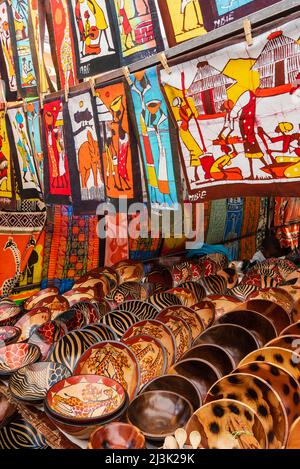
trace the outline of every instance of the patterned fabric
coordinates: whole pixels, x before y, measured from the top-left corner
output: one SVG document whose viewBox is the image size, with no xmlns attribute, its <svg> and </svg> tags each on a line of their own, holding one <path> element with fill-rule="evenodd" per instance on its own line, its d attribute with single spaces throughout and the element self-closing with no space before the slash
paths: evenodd
<svg viewBox="0 0 300 469">
<path fill-rule="evenodd" d="M 202 9 L 201 0 L 158 0 L 158 2 L 168 41 L 169 46 L 171 47 L 190 39 L 197 37 L 206 33 L 206 31 L 203 25 Z"/>
<path fill-rule="evenodd" d="M 43 54 L 44 50 L 42 31 L 43 27 L 42 23 L 45 19 L 42 13 L 43 7 L 38 0 L 28 0 L 30 18 L 29 23 L 29 31 L 32 32 L 32 42 L 34 45 L 34 49 L 36 56 L 36 71 L 38 79 L 39 92 L 44 93 L 48 92 L 48 84 L 47 80 L 45 63 Z M 23 2 L 19 0 L 19 3 L 25 3 Z"/>
<path fill-rule="evenodd" d="M 231 257 L 233 259 L 238 259 L 239 255 L 239 238 L 241 234 L 243 218 L 244 202 L 243 198 L 237 197 L 239 198 L 233 198 L 227 199 L 227 216 L 224 233 L 224 241 L 225 241 Z M 226 243 L 232 239 L 236 241 Z"/>
<path fill-rule="evenodd" d="M 1 256 L 0 279 L 0 295 L 6 296 L 10 294 L 19 281 L 21 273 L 24 271 L 30 256 L 37 243 L 38 238 L 46 220 L 46 212 L 0 212 L 0 250 Z"/>
<path fill-rule="evenodd" d="M 105 200 L 105 187 L 103 177 L 103 168 L 101 164 L 99 144 L 100 140 L 100 136 L 99 125 L 95 101 L 89 92 L 84 92 L 69 98 L 69 102 L 64 105 L 64 120 L 66 131 L 66 135 L 71 136 L 66 139 L 68 159 L 70 171 L 72 197 L 74 210 L 74 214 L 95 214 L 97 207 L 100 202 Z"/>
<path fill-rule="evenodd" d="M 7 7 L 7 3 L 3 2 L 0 6 L 0 56 L 1 76 L 5 83 L 6 93 L 6 99 L 12 101 L 16 99 L 17 91 L 16 73 L 15 70 L 13 52 L 11 40 L 11 33 L 9 25 L 9 21 Z"/>
<path fill-rule="evenodd" d="M 99 265 L 99 240 L 97 234 L 97 223 L 98 221 L 96 216 L 74 216 L 72 207 L 64 206 L 49 206 L 47 212 L 47 221 L 45 243 L 45 249 L 43 269 L 43 287 L 50 285 L 54 285 L 58 287 L 63 291 L 70 289 L 75 279 L 79 278 Z"/>
<path fill-rule="evenodd" d="M 152 207 L 163 209 L 172 209 L 176 208 L 178 202 L 176 181 L 175 176 L 177 156 L 177 140 L 176 133 L 169 118 L 169 114 L 167 108 L 166 103 L 160 88 L 156 67 L 151 68 L 138 72 L 131 76 L 132 81 L 131 90 L 139 141 L 143 159 L 148 187 L 149 199 Z M 177 183 L 179 179 L 177 176 Z"/>
<path fill-rule="evenodd" d="M 253 197 L 245 198 L 244 205 L 244 216 L 241 233 L 242 237 L 240 241 L 240 259 L 248 259 L 250 260 L 253 256 L 257 249 L 256 240 L 256 236 L 255 234 L 258 228 L 260 212 L 260 199 Z M 250 236 L 246 235 L 253 234 Z"/>
<path fill-rule="evenodd" d="M 246 16 L 261 9 L 269 6 L 281 0 L 210 0 L 209 2 L 205 1 L 201 2 L 201 8 L 204 20 L 204 26 L 209 31 L 217 28 Z"/>
<path fill-rule="evenodd" d="M 60 88 L 64 89 L 67 84 L 70 87 L 77 84 L 77 81 L 75 69 L 76 60 L 75 56 L 74 41 L 71 32 L 71 25 L 69 12 L 67 2 L 67 0 L 50 0 L 51 13 L 53 29 L 53 39 L 55 46 L 57 60 L 58 64 L 60 83 Z"/>
<path fill-rule="evenodd" d="M 22 107 L 17 107 L 15 108 L 9 109 L 7 113 L 9 120 L 7 120 L 8 137 L 11 143 L 14 142 L 14 149 L 12 149 L 14 160 L 14 168 L 17 180 L 18 188 L 21 197 L 28 198 L 40 198 L 41 190 L 32 147 L 27 126 L 26 116 Z"/>
<path fill-rule="evenodd" d="M 146 214 L 142 217 L 136 217 L 132 216 L 130 217 L 129 240 L 129 258 L 133 260 L 148 260 L 159 256 L 160 251 L 162 243 L 162 238 L 160 233 L 158 233 L 158 236 L 151 234 L 151 220 Z M 144 233 L 148 234 L 148 236 L 144 237 Z"/>
<path fill-rule="evenodd" d="M 225 198 L 220 200 L 212 201 L 211 204 L 209 223 L 206 239 L 207 244 L 215 244 L 219 243 L 223 240 L 225 224 L 226 224 L 227 202 Z"/>
<path fill-rule="evenodd" d="M 225 192 L 227 197 L 246 196 L 295 195 L 300 191 L 300 150 L 298 142 L 299 113 L 300 101 L 297 97 L 298 91 L 294 85 L 296 78 L 299 74 L 300 54 L 299 31 L 296 20 L 283 25 L 282 29 L 256 36 L 250 59 L 246 42 L 238 43 L 209 55 L 196 58 L 171 67 L 171 75 L 162 68 L 160 75 L 170 109 L 178 126 L 182 166 L 190 199 L 196 201 L 221 198 Z M 274 64 L 269 65 L 269 57 L 277 57 Z"/>
<path fill-rule="evenodd" d="M 299 225 L 300 215 L 300 198 L 290 198 L 276 197 L 275 200 L 274 223 L 274 228 L 279 227 L 276 231 L 276 235 L 278 238 L 282 247 L 290 247 L 293 249 L 298 247 L 299 237 L 300 223 Z M 297 223 L 293 223 L 293 221 L 299 222 Z M 281 226 L 283 225 L 289 225 L 287 226 Z"/>
<path fill-rule="evenodd" d="M 30 12 L 30 2 L 22 0 L 11 0 L 11 5 L 8 9 L 9 16 L 8 16 L 13 49 L 18 91 L 23 97 L 28 96 L 37 96 L 38 76 L 38 70 L 35 70 L 34 64 L 37 63 L 36 58 L 34 55 L 35 51 L 34 35 L 33 31 L 32 20 Z"/>
<path fill-rule="evenodd" d="M 77 78 L 83 78 L 95 75 L 116 68 L 120 65 L 119 50 L 119 39 L 117 31 L 117 19 L 114 8 L 113 1 L 99 0 L 68 0 L 68 4 L 70 13 L 74 42 L 76 58 Z"/>
<path fill-rule="evenodd" d="M 40 106 L 39 101 L 32 101 L 27 104 L 25 114 L 26 114 L 28 129 L 29 136 L 34 156 L 36 166 L 39 180 L 41 187 L 43 187 L 43 155 L 41 139 L 40 123 L 39 118 L 40 110 Z"/>
<path fill-rule="evenodd" d="M 45 197 L 45 201 L 49 203 L 53 202 L 57 204 L 59 203 L 66 204 L 70 202 L 71 191 L 69 170 L 68 159 L 66 153 L 64 134 L 64 124 L 62 104 L 61 98 L 50 102 L 44 103 L 43 117 L 44 129 L 44 153 L 45 157 L 44 162 L 44 175 Z"/>
<path fill-rule="evenodd" d="M 104 264 L 109 267 L 120 261 L 129 259 L 128 225 L 127 215 L 123 213 L 118 213 L 116 214 L 109 214 L 104 217 L 103 222 L 106 226 L 105 249 L 105 259 Z"/>
<path fill-rule="evenodd" d="M 32 288 L 33 285 L 40 285 L 42 278 L 42 270 L 44 254 L 45 234 L 45 228 L 37 239 L 36 244 L 29 257 L 27 262 L 23 269 L 16 287 L 20 287 L 22 290 L 26 287 Z"/>
<path fill-rule="evenodd" d="M 160 30 L 158 16 L 154 0 L 133 0 L 129 2 L 126 0 L 111 0 L 114 4 L 118 20 L 117 26 L 119 30 L 121 45 L 121 61 L 126 64 L 135 62 L 150 56 L 159 52 L 164 48 Z"/>
<path fill-rule="evenodd" d="M 0 207 L 10 205 L 13 199 L 13 182 L 12 161 L 10 145 L 9 140 L 6 123 L 5 114 L 4 112 L 0 112 Z"/>
<path fill-rule="evenodd" d="M 128 116 L 127 102 L 127 98 L 123 81 L 112 82 L 96 90 L 98 97 L 96 101 L 100 128 L 102 165 L 104 170 L 104 178 L 107 198 L 108 197 L 116 201 L 121 197 L 125 197 L 129 199 L 141 200 L 141 184 L 140 167 L 136 142 Z"/>
</svg>

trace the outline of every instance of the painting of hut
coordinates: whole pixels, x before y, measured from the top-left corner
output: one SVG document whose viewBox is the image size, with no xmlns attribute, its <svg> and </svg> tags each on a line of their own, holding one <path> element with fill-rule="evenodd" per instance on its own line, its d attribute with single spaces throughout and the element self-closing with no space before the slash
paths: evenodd
<svg viewBox="0 0 300 469">
<path fill-rule="evenodd" d="M 227 89 L 235 83 L 237 82 L 209 64 L 206 60 L 197 64 L 197 72 L 194 79 L 187 92 L 187 96 L 193 98 L 197 110 L 200 115 L 214 115 L 222 112 L 222 106 L 227 97 Z"/>
<path fill-rule="evenodd" d="M 260 89 L 276 88 L 277 87 L 293 83 L 300 69 L 300 44 L 290 37 L 283 35 L 282 31 L 277 31 L 272 33 L 267 37 L 268 41 L 257 60 L 253 66 L 252 69 L 259 72 L 260 78 Z"/>
</svg>

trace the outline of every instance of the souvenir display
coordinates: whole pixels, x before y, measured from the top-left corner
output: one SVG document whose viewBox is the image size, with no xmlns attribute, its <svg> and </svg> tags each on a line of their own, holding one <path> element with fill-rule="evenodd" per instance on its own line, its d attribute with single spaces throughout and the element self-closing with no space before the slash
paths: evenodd
<svg viewBox="0 0 300 469">
<path fill-rule="evenodd" d="M 1 45 L 0 50 L 1 78 L 5 81 L 6 95 L 6 99 L 12 101 L 16 98 L 17 90 L 16 70 L 15 69 L 13 52 L 11 36 L 11 29 L 9 25 L 9 21 L 8 10 L 7 2 L 2 2 L 1 4 L 0 37 L 0 41 Z"/>
</svg>

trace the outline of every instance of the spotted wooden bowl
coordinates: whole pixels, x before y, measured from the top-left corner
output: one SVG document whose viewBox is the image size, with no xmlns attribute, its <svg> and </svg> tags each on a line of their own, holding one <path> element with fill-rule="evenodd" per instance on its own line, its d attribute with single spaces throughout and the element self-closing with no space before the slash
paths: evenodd
<svg viewBox="0 0 300 469">
<path fill-rule="evenodd" d="M 16 344 L 11 344 L 4 347 L 0 348 L 0 377 L 7 377 L 16 371 L 20 368 L 26 365 L 31 364 L 39 360 L 41 354 L 40 350 L 36 345 L 25 343 L 14 343 Z"/>
</svg>

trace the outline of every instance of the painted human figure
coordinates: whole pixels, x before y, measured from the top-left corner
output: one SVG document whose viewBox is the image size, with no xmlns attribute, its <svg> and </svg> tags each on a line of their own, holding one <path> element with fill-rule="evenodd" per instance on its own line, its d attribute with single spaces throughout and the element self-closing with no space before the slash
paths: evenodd
<svg viewBox="0 0 300 469">
<path fill-rule="evenodd" d="M 230 123 L 232 131 L 235 127 L 235 123 L 238 119 L 240 131 L 243 141 L 245 156 L 248 158 L 250 167 L 250 179 L 254 179 L 253 166 L 253 159 L 258 159 L 262 161 L 266 167 L 268 164 L 264 158 L 264 154 L 261 149 L 256 136 L 256 97 L 253 91 L 250 90 L 243 93 L 239 98 L 233 107 L 230 112 Z"/>
<path fill-rule="evenodd" d="M 235 145 L 230 145 L 222 144 L 221 147 L 223 154 L 221 157 L 217 158 L 215 162 L 211 165 L 210 171 L 211 177 L 215 180 L 242 180 L 243 178 L 240 168 L 236 167 L 229 167 L 232 163 L 232 159 L 234 159 L 238 154 L 234 146 Z"/>
<path fill-rule="evenodd" d="M 119 15 L 121 24 L 123 28 L 123 33 L 125 37 L 124 45 L 126 49 L 127 50 L 128 50 L 137 45 L 137 44 L 135 40 L 134 33 L 124 5 L 124 0 L 119 0 Z"/>
<path fill-rule="evenodd" d="M 55 188 L 68 188 L 68 183 L 66 169 L 65 152 L 64 148 L 62 130 L 55 125 L 56 118 L 52 112 L 48 111 L 45 115 L 45 120 L 47 135 L 47 144 L 49 155 L 49 162 L 51 165 L 51 185 Z"/>
<path fill-rule="evenodd" d="M 4 21 L 0 30 L 3 53 L 5 54 L 8 65 L 8 69 L 9 81 L 11 87 L 15 87 L 15 82 L 16 80 L 14 66 L 14 61 L 12 53 L 12 49 L 10 41 L 11 36 L 10 35 L 9 25 L 7 21 Z"/>
<path fill-rule="evenodd" d="M 27 63 L 26 57 L 23 57 L 22 60 L 22 80 L 25 85 L 30 85 L 34 83 L 35 81 L 32 71 L 31 61 L 30 61 Z"/>
<path fill-rule="evenodd" d="M 134 73 L 134 80 L 132 86 L 132 91 L 138 94 L 139 98 L 140 98 L 142 111 L 140 117 L 140 124 L 142 136 L 144 147 L 145 155 L 148 177 L 148 183 L 150 187 L 151 193 L 151 200 L 157 202 L 158 177 L 155 166 L 154 159 L 146 123 L 146 109 L 145 96 L 147 92 L 151 89 L 151 84 L 146 74 L 145 70 Z"/>
<path fill-rule="evenodd" d="M 123 123 L 124 120 L 125 110 L 122 100 L 122 96 L 118 96 L 112 103 L 110 107 L 113 116 L 113 120 L 111 124 L 112 136 L 112 146 L 117 154 L 117 167 L 120 183 L 120 190 L 124 190 L 122 182 L 123 180 L 126 191 L 130 189 L 128 182 L 129 178 L 127 170 L 127 163 L 129 147 L 129 137 L 127 132 L 125 131 Z"/>
<path fill-rule="evenodd" d="M 8 161 L 3 152 L 2 153 L 3 139 L 2 135 L 0 135 L 0 189 L 4 181 L 7 181 L 8 175 Z"/>
<path fill-rule="evenodd" d="M 192 4 L 194 9 L 195 14 L 197 19 L 197 25 L 198 27 L 202 27 L 204 25 L 201 23 L 201 19 L 200 19 L 197 7 L 199 7 L 199 3 L 198 0 L 181 0 L 181 8 L 180 12 L 183 16 L 183 25 L 182 30 L 185 32 L 190 31 L 186 28 L 186 24 L 187 10 L 188 5 Z"/>
<path fill-rule="evenodd" d="M 18 111 L 15 118 L 15 122 L 13 124 L 17 132 L 18 137 L 17 146 L 22 161 L 23 179 L 24 183 L 31 182 L 36 182 L 35 176 L 36 176 L 35 170 L 32 159 L 31 149 L 24 130 L 24 118 L 22 114 Z M 27 181 L 27 174 L 29 174 L 30 179 Z"/>
<path fill-rule="evenodd" d="M 99 45 L 101 45 L 102 37 L 103 35 L 104 37 L 107 45 L 108 51 L 114 51 L 114 49 L 110 44 L 107 31 L 109 27 L 107 19 L 103 10 L 96 0 L 87 0 L 87 3 L 89 8 L 95 19 L 95 25 L 97 29 L 99 32 Z"/>
</svg>

